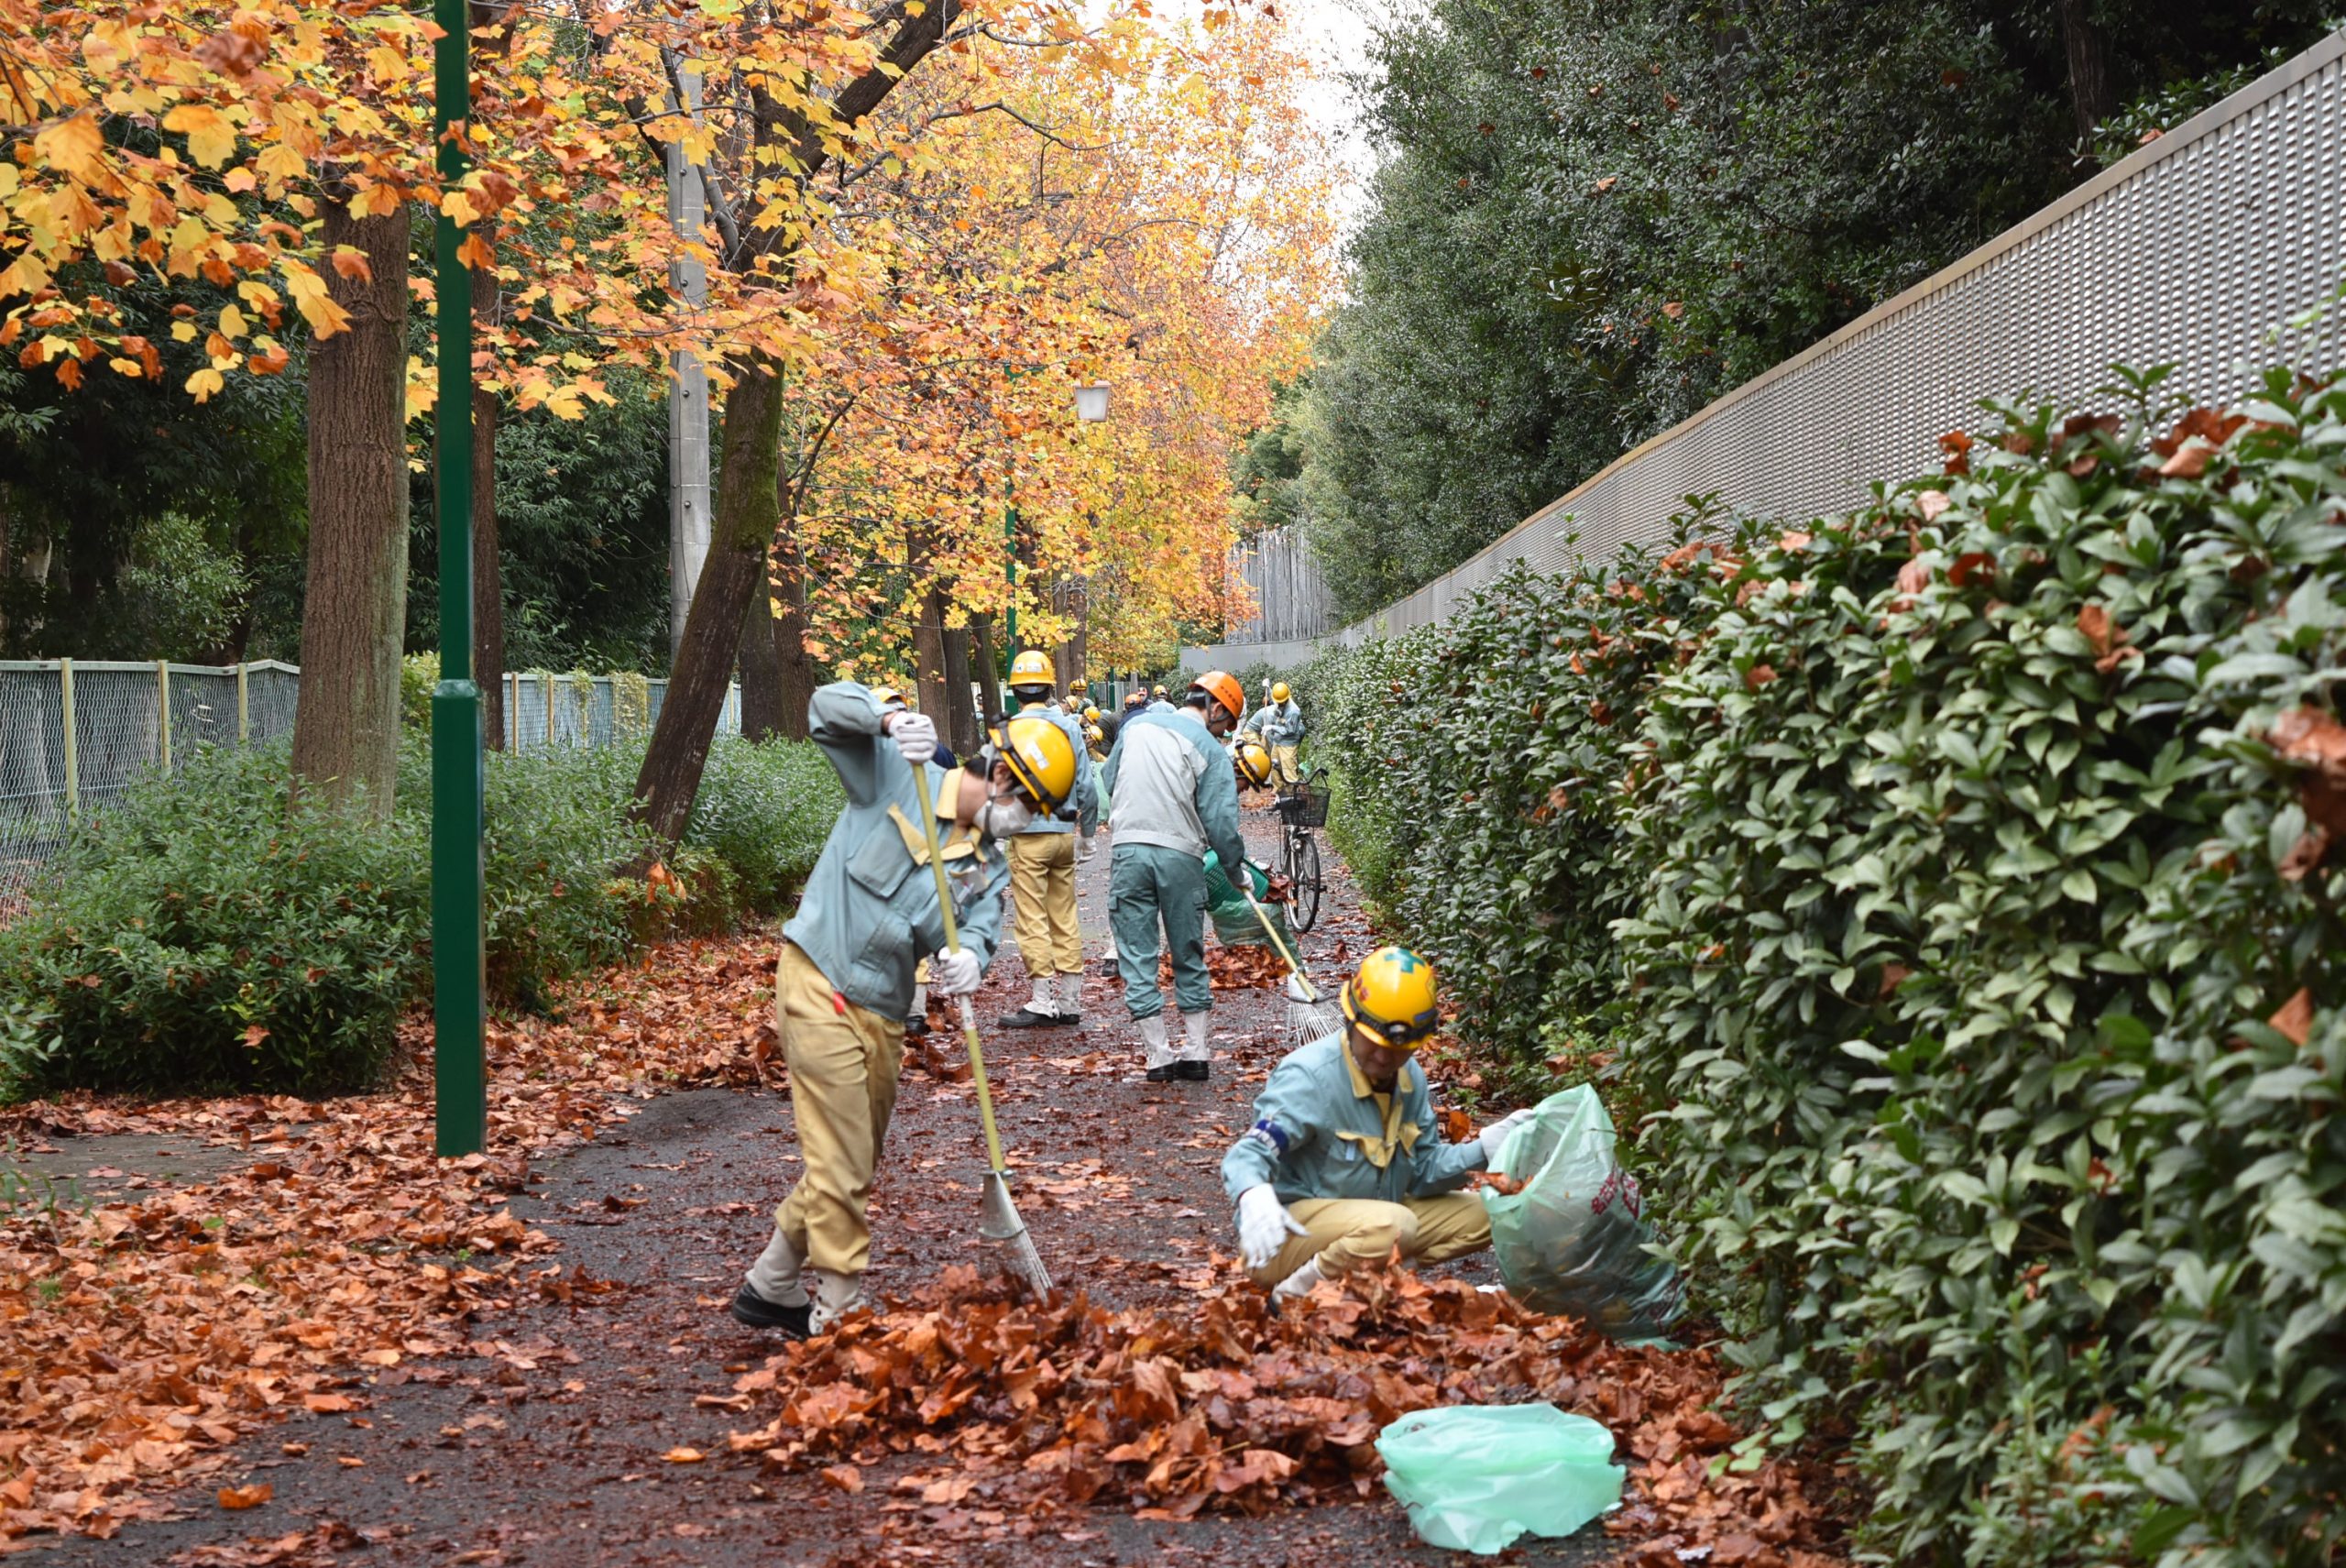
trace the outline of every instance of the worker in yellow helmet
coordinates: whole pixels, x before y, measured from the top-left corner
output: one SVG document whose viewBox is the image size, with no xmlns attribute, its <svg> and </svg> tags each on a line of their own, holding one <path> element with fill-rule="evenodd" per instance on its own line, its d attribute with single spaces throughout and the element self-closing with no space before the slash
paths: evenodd
<svg viewBox="0 0 2346 1568">
<path fill-rule="evenodd" d="M 1293 699 L 1291 688 L 1285 680 L 1271 684 L 1265 706 L 1247 720 L 1243 732 L 1255 735 L 1270 751 L 1281 783 L 1292 783 L 1299 778 L 1299 744 L 1305 735 L 1306 725 L 1301 709 Z"/>
<path fill-rule="evenodd" d="M 1243 735 L 1233 744 L 1233 760 L 1238 786 L 1243 790 L 1264 788 L 1271 783 L 1275 764 L 1270 751 L 1257 740 Z"/>
<path fill-rule="evenodd" d="M 1031 648 L 1017 654 L 1011 671 L 1011 689 L 1021 704 L 1021 715 L 1051 724 L 1062 734 L 1076 759 L 1077 773 L 1072 792 L 1061 810 L 1040 816 L 1009 844 L 1014 935 L 1030 979 L 1030 995 L 1025 1004 L 998 1020 L 1004 1028 L 1072 1025 L 1080 1020 L 1082 950 L 1075 883 L 1078 862 L 1093 855 L 1098 826 L 1098 795 L 1095 771 L 1080 723 L 1057 701 L 1051 656 Z"/>
<path fill-rule="evenodd" d="M 730 1306 L 736 1321 L 800 1338 L 823 1331 L 861 1305 L 871 1244 L 867 1207 L 895 1097 L 916 964 L 932 955 L 933 986 L 948 997 L 975 992 L 998 941 L 1008 861 L 1003 847 L 1036 816 L 1055 812 L 1075 790 L 1078 757 L 1058 728 L 1043 719 L 1011 719 L 997 740 L 955 773 L 937 768 L 935 723 L 920 712 L 885 707 L 865 686 L 846 680 L 819 688 L 809 705 L 809 737 L 834 766 L 846 799 L 783 936 L 775 998 L 804 1175 L 776 1212 L 773 1232 Z M 917 822 L 924 791 L 936 815 L 960 945 L 948 948 L 926 830 Z"/>
<path fill-rule="evenodd" d="M 1242 1259 L 1254 1280 L 1279 1299 L 1305 1295 L 1323 1279 L 1382 1263 L 1398 1247 L 1406 1261 L 1432 1264 L 1478 1250 L 1491 1242 L 1488 1214 L 1477 1195 L 1459 1190 L 1472 1173 L 1487 1168 L 1529 1110 L 1516 1111 L 1462 1144 L 1442 1142 L 1424 1071 L 1413 1054 L 1440 1024 L 1436 978 L 1431 963 L 1407 948 L 1387 946 L 1367 956 L 1340 998 L 1343 1026 L 1290 1054 L 1275 1068 L 1255 1104 L 1254 1124 L 1227 1152 L 1221 1170 L 1233 1203 Z"/>
</svg>

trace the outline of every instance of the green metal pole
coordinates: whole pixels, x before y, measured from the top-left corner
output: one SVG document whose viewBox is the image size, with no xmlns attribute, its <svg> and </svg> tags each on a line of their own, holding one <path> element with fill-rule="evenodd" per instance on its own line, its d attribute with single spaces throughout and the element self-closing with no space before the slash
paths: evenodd
<svg viewBox="0 0 2346 1568">
<path fill-rule="evenodd" d="M 435 419 L 442 677 L 433 696 L 433 923 L 436 1149 L 444 1158 L 480 1152 L 486 1144 L 485 976 L 483 896 L 484 769 L 481 695 L 473 676 L 471 279 L 457 253 L 463 236 L 444 213 L 436 222 L 437 394 Z M 449 128 L 469 121 L 467 0 L 434 0 L 434 16 L 443 35 L 435 46 L 435 123 L 440 176 L 453 189 L 467 165 L 464 148 Z"/>
</svg>

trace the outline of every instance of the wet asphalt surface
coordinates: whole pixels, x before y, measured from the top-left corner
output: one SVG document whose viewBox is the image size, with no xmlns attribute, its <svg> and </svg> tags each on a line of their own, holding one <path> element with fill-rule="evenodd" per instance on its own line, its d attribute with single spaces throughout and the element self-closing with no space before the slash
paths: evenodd
<svg viewBox="0 0 2346 1568">
<path fill-rule="evenodd" d="M 1035 1520 L 986 1513 L 982 1490 L 950 1509 L 889 1497 L 886 1484 L 919 1456 L 874 1464 L 863 1494 L 842 1495 L 811 1473 L 776 1475 L 725 1442 L 769 1417 L 725 1407 L 734 1378 L 774 1352 L 773 1339 L 733 1323 L 724 1309 L 799 1168 L 786 1096 L 702 1089 L 641 1102 L 623 1129 L 537 1166 L 513 1212 L 558 1243 L 557 1260 L 573 1287 L 569 1302 L 529 1298 L 474 1321 L 469 1355 L 371 1373 L 356 1411 L 291 1417 L 246 1444 L 236 1465 L 179 1500 L 181 1518 L 129 1524 L 115 1540 L 45 1541 L 22 1559 L 47 1568 L 154 1563 L 754 1564 L 788 1568 L 926 1563 L 1025 1564 L 1466 1563 L 1419 1544 L 1389 1498 L 1179 1523 L 1143 1521 L 1108 1506 Z M 991 1025 L 1025 997 L 1022 966 L 1006 948 L 977 1003 L 1021 1211 L 1056 1277 L 1114 1306 L 1180 1308 L 1188 1295 L 1180 1280 L 1233 1248 L 1217 1165 L 1281 1047 L 1281 999 L 1266 991 L 1217 992 L 1214 1077 L 1209 1084 L 1147 1086 L 1118 987 L 1100 976 L 1109 854 L 1103 850 L 1079 875 L 1091 970 L 1080 1027 L 1010 1033 Z M 970 1091 L 930 1078 L 909 1058 L 872 1207 L 874 1292 L 886 1296 L 977 1256 L 975 1222 L 983 1157 Z M 1330 852 L 1330 905 L 1306 945 L 1306 962 L 1325 976 L 1369 945 L 1352 890 Z M 1594 1525 L 1569 1541 L 1532 1543 L 1501 1560 L 1551 1565 L 1604 1561 L 1611 1544 Z M 274 1493 L 261 1507 L 230 1513 L 213 1505 L 212 1486 L 262 1482 Z M 1246 825 L 1258 858 L 1274 853 L 1273 822 L 1250 811 Z M 680 1446 L 709 1456 L 690 1464 L 663 1459 Z M 1496 1277 L 1469 1259 L 1467 1277 Z"/>
</svg>

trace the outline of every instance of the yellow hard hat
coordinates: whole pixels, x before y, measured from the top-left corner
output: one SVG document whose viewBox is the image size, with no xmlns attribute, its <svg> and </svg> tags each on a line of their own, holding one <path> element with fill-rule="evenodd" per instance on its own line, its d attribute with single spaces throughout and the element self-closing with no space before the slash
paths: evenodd
<svg viewBox="0 0 2346 1568">
<path fill-rule="evenodd" d="M 1153 695 L 1155 698 L 1162 700 L 1168 696 L 1168 690 L 1162 684 L 1153 687 Z"/>
<path fill-rule="evenodd" d="M 1068 694 L 1070 698 L 1080 697 L 1085 694 L 1087 688 L 1085 683 L 1080 680 L 1070 682 L 1068 690 Z"/>
<path fill-rule="evenodd" d="M 904 693 L 894 686 L 872 687 L 872 695 L 883 708 L 897 707 L 910 708 L 912 705 Z"/>
<path fill-rule="evenodd" d="M 1095 726 L 1101 716 L 1101 711 L 1095 705 L 1087 705 L 1083 710 L 1082 717 L 1087 723 Z"/>
<path fill-rule="evenodd" d="M 1233 676 L 1223 671 L 1212 670 L 1203 674 L 1191 683 L 1189 689 L 1193 691 L 1202 690 L 1230 713 L 1233 718 L 1243 716 L 1245 710 L 1244 689 Z"/>
<path fill-rule="evenodd" d="M 1411 950 L 1395 945 L 1376 949 L 1365 959 L 1341 996 L 1341 1009 L 1347 1022 L 1375 1041 L 1391 1048 L 1412 1049 L 1435 1030 L 1439 1023 L 1436 978 L 1431 964 Z"/>
<path fill-rule="evenodd" d="M 1271 689 L 1271 697 L 1274 702 L 1286 702 L 1291 695 L 1288 684 L 1282 681 L 1274 684 Z"/>
<path fill-rule="evenodd" d="M 1075 784 L 1078 764 L 1074 743 L 1056 721 L 1038 715 L 1023 715 L 1012 718 L 994 738 L 998 755 L 1007 765 L 1014 781 L 1045 814 L 1056 812 L 1069 798 Z"/>
<path fill-rule="evenodd" d="M 1087 741 L 1097 746 L 1104 741 L 1104 732 L 1097 723 L 1089 723 L 1085 730 Z"/>
<path fill-rule="evenodd" d="M 1051 655 L 1038 648 L 1029 648 L 1011 662 L 1011 690 L 1021 695 L 1026 685 L 1052 685 Z"/>
<path fill-rule="evenodd" d="M 1257 741 L 1248 740 L 1240 741 L 1235 751 L 1234 758 L 1239 773 L 1253 786 L 1261 787 L 1269 781 L 1273 765 L 1270 752 Z"/>
</svg>

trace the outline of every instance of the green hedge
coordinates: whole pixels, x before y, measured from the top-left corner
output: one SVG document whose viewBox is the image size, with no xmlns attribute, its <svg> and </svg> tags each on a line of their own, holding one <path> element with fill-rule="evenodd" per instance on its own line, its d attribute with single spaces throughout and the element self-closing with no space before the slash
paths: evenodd
<svg viewBox="0 0 2346 1568">
<path fill-rule="evenodd" d="M 1379 842 L 1379 890 L 1411 937 L 1440 957 L 1478 1041 L 1530 1072 L 1570 1032 L 1618 1063 L 1615 1094 L 1652 1108 L 1650 1186 L 1753 1373 L 1744 1396 L 1781 1441 L 1847 1434 L 1878 1494 L 1861 1544 L 1894 1561 L 2329 1563 L 2340 1541 L 2346 1441 L 2346 1033 L 2337 967 L 2346 881 L 2346 734 L 2336 719 L 2346 613 L 2346 392 L 2275 378 L 2236 411 L 2153 417 L 2154 376 L 2090 417 L 2012 408 L 2001 429 L 1948 442 L 1948 472 L 1891 488 L 1862 512 L 1792 530 L 1745 524 L 1562 583 L 1510 577 L 1448 625 L 1402 644 L 1328 657 L 1311 676 L 1343 726 L 1347 831 Z"/>
<path fill-rule="evenodd" d="M 283 745 L 199 752 L 175 778 L 150 777 L 93 816 L 37 883 L 26 911 L 0 931 L 0 1098 L 78 1087 L 148 1091 L 274 1089 L 322 1091 L 363 1085 L 382 1065 L 400 1011 L 421 992 L 429 961 L 428 754 L 417 744 L 403 757 L 399 806 L 388 823 L 288 806 L 287 750 Z M 835 775 L 811 745 L 718 741 L 683 843 L 668 861 L 682 895 L 618 874 L 651 845 L 626 813 L 641 751 L 638 747 L 488 757 L 485 900 L 491 992 L 507 1005 L 535 1006 L 550 982 L 619 958 L 642 939 L 679 928 L 709 929 L 779 907 L 812 864 L 840 804 Z"/>
</svg>

